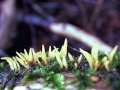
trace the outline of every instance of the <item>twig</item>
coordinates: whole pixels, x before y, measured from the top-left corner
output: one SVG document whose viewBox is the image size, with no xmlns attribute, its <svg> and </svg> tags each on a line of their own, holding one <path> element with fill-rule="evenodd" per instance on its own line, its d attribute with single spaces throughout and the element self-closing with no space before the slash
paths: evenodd
<svg viewBox="0 0 120 90">
<path fill-rule="evenodd" d="M 73 38 L 81 42 L 90 47 L 94 46 L 97 42 L 100 47 L 99 50 L 102 51 L 106 51 L 104 50 L 111 51 L 112 49 L 112 47 L 105 43 L 97 37 L 93 35 L 88 33 L 81 29 L 74 26 L 70 24 L 58 23 L 55 23 L 51 24 L 49 28 L 50 28 L 51 31 L 57 34 L 64 36 Z"/>
</svg>

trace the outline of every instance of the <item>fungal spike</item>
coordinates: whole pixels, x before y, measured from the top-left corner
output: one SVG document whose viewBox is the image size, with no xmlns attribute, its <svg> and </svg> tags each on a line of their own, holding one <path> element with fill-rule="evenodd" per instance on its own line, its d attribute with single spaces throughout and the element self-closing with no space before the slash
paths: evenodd
<svg viewBox="0 0 120 90">
<path fill-rule="evenodd" d="M 91 54 L 94 59 L 93 63 L 96 61 L 94 60 L 98 60 L 98 44 L 96 44 L 96 45 L 92 47 Z"/>
<path fill-rule="evenodd" d="M 59 54 L 56 54 L 56 58 L 60 66 L 60 68 L 63 68 L 63 65 L 61 60 L 59 56 L 57 55 Z"/>
<path fill-rule="evenodd" d="M 16 53 L 19 57 L 20 58 L 24 61 L 26 61 L 25 55 L 23 56 L 24 55 L 17 52 Z"/>
<path fill-rule="evenodd" d="M 37 58 L 36 60 L 41 67 L 43 66 L 41 63 Z"/>
<path fill-rule="evenodd" d="M 28 57 L 29 56 L 28 62 L 29 61 L 28 63 L 31 63 L 33 59 L 32 50 L 32 48 L 30 48 L 29 53 Z"/>
<path fill-rule="evenodd" d="M 97 69 L 99 66 L 98 67 L 99 61 L 100 60 L 96 60 L 94 66 L 94 70 L 98 70 Z"/>
<path fill-rule="evenodd" d="M 15 70 L 16 68 L 16 70 L 20 70 L 20 66 L 17 61 L 15 57 L 12 57 L 14 62 L 15 62 L 16 66 Z"/>
<path fill-rule="evenodd" d="M 92 68 L 93 70 L 93 63 L 92 65 L 93 60 L 92 56 L 90 56 L 92 55 L 80 48 L 80 52 L 84 55 L 88 62 L 91 70 Z"/>
<path fill-rule="evenodd" d="M 112 50 L 108 56 L 108 59 L 110 63 L 112 63 L 113 57 L 117 50 L 118 46 L 117 44 Z"/>
<path fill-rule="evenodd" d="M 51 58 L 52 56 L 51 46 L 49 46 L 48 57 Z"/>
<path fill-rule="evenodd" d="M 107 71 L 111 71 L 109 69 L 109 63 L 110 63 L 107 59 L 107 57 L 104 57 L 102 60 L 102 62 L 105 67 Z"/>
<path fill-rule="evenodd" d="M 38 58 L 37 55 L 32 47 L 31 50 L 33 55 L 32 59 L 33 59 L 32 63 L 33 61 L 33 65 L 34 63 L 35 65 Z"/>
<path fill-rule="evenodd" d="M 74 60 L 73 56 L 69 53 L 68 52 L 68 56 L 70 60 L 70 61 L 74 61 Z"/>
<path fill-rule="evenodd" d="M 63 65 L 65 68 L 66 71 L 68 69 L 68 65 L 65 57 L 64 56 L 62 57 Z"/>
<path fill-rule="evenodd" d="M 76 62 L 74 64 L 75 68 L 76 70 L 78 66 Z"/>
<path fill-rule="evenodd" d="M 60 56 L 60 52 L 57 50 L 60 49 L 55 47 L 55 46 L 53 46 L 56 54 L 59 56 Z"/>
<path fill-rule="evenodd" d="M 63 56 L 65 56 L 66 58 L 67 53 L 67 49 L 68 43 L 67 42 L 67 38 L 66 38 L 62 47 L 60 51 L 60 55 Z"/>
<path fill-rule="evenodd" d="M 42 50 L 41 55 L 43 62 L 44 60 L 45 65 L 47 65 L 47 57 L 45 52 L 45 48 L 43 44 L 42 46 Z"/>
<path fill-rule="evenodd" d="M 82 53 L 78 58 L 78 63 L 79 65 L 82 59 Z"/>
<path fill-rule="evenodd" d="M 11 69 L 14 70 L 15 68 L 15 66 L 13 60 L 9 57 L 4 57 L 0 59 L 5 60 L 9 63 Z"/>
<path fill-rule="evenodd" d="M 28 69 L 29 67 L 28 63 L 23 61 L 22 59 L 16 56 L 17 57 L 15 57 L 18 62 L 26 68 Z"/>
<path fill-rule="evenodd" d="M 29 56 L 25 48 L 24 50 L 24 56 L 26 59 L 27 61 L 29 58 Z"/>
</svg>

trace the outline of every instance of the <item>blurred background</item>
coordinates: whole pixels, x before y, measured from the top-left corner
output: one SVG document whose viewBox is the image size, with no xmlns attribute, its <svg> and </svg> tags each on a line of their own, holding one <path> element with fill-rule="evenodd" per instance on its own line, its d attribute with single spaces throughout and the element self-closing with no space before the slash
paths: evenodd
<svg viewBox="0 0 120 90">
<path fill-rule="evenodd" d="M 68 38 L 68 45 L 79 50 L 79 48 L 83 48 L 85 50 L 90 51 L 92 44 L 97 43 L 98 43 L 101 50 L 104 46 L 110 50 L 116 45 L 118 45 L 119 46 L 118 51 L 120 51 L 120 1 L 118 0 L 3 0 L 1 1 L 0 2 L 0 56 L 7 56 L 7 55 L 11 56 L 15 55 L 15 51 L 21 52 L 25 49 L 29 50 L 30 47 L 34 47 L 35 51 L 40 51 L 42 46 L 43 43 L 48 51 L 49 46 L 55 46 L 59 48 L 62 46 L 65 38 Z M 75 51 L 70 48 L 69 49 L 68 51 L 74 55 L 79 55 L 79 52 Z M 90 38 L 88 37 L 92 37 L 92 39 Z"/>
</svg>

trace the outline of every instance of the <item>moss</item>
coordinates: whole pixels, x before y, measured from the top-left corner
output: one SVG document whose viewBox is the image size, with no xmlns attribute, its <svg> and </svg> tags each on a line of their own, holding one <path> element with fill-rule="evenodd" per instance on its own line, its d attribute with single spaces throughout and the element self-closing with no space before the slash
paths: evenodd
<svg viewBox="0 0 120 90">
<path fill-rule="evenodd" d="M 10 86 L 6 89 L 9 90 L 13 90 L 14 86 Z"/>
<path fill-rule="evenodd" d="M 0 65 L 0 69 L 4 68 L 4 62 L 1 62 Z"/>
<path fill-rule="evenodd" d="M 31 81 L 37 80 L 39 77 L 36 76 L 31 74 L 28 74 L 24 76 L 23 80 L 22 85 L 26 85 L 27 84 Z"/>
<path fill-rule="evenodd" d="M 4 87 L 1 87 L 0 90 L 4 90 Z"/>
</svg>

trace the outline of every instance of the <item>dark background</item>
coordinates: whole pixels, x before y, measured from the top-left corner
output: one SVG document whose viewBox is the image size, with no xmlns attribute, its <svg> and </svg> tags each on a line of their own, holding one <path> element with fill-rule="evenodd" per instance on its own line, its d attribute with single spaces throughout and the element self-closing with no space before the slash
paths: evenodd
<svg viewBox="0 0 120 90">
<path fill-rule="evenodd" d="M 41 49 L 43 43 L 48 51 L 48 46 L 53 45 L 60 48 L 64 41 L 65 37 L 58 35 L 55 34 L 50 31 L 48 27 L 51 23 L 56 22 L 60 22 L 69 23 L 83 29 L 83 30 L 96 36 L 106 43 L 113 47 L 116 45 L 120 46 L 120 1 L 118 0 L 103 0 L 103 3 L 99 4 L 100 0 L 16 0 L 17 18 L 17 29 L 16 35 L 12 41 L 11 40 L 12 43 L 7 50 L 6 53 L 11 56 L 15 54 L 16 50 L 17 51 L 22 53 L 24 48 L 28 50 L 31 47 L 35 48 L 36 51 L 42 50 Z M 76 48 L 76 49 L 81 48 L 82 48 L 89 51 L 91 49 L 82 43 L 75 40 L 71 38 L 68 38 L 69 46 Z M 27 22 L 25 18 L 30 16 L 31 15 L 35 18 L 39 18 L 39 23 L 36 22 L 36 19 L 30 22 Z M 80 54 L 76 51 L 69 49 L 69 53 L 70 52 L 75 55 L 79 55 Z M 96 9 L 96 8 L 100 8 L 100 10 L 98 10 L 98 14 L 94 14 Z M 120 50 L 120 47 L 117 49 Z M 36 4 L 36 9 L 35 7 Z"/>
</svg>

